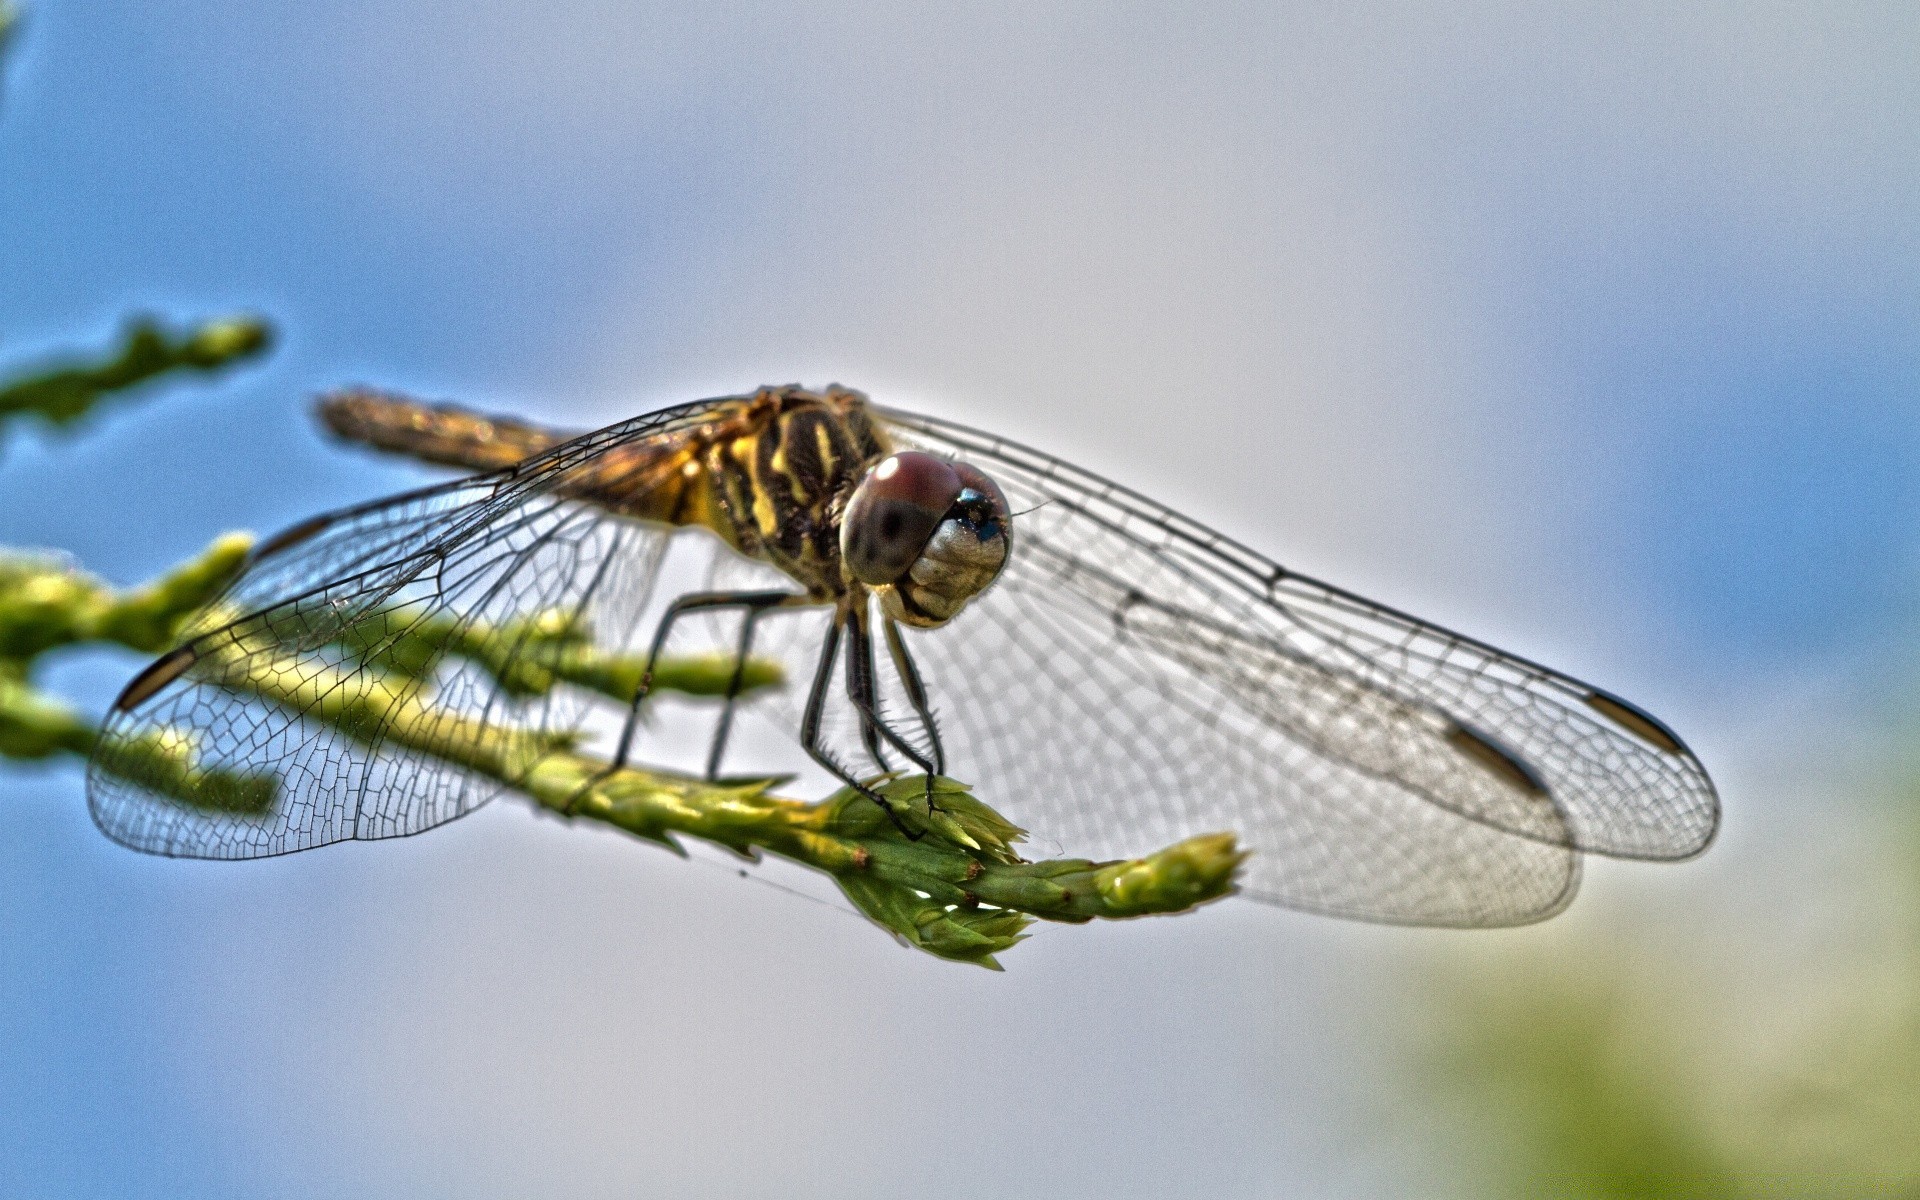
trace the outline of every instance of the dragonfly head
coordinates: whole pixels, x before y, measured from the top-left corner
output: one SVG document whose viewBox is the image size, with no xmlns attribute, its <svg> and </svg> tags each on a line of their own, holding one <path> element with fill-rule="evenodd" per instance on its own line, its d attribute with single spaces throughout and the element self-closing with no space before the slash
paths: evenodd
<svg viewBox="0 0 1920 1200">
<path fill-rule="evenodd" d="M 971 466 L 914 450 L 893 454 L 872 467 L 855 488 L 846 505 L 841 524 L 842 563 L 850 575 L 877 593 L 887 614 L 909 625 L 931 628 L 945 623 L 995 579 L 1007 560 L 1012 532 L 1006 499 L 993 480 Z"/>
</svg>

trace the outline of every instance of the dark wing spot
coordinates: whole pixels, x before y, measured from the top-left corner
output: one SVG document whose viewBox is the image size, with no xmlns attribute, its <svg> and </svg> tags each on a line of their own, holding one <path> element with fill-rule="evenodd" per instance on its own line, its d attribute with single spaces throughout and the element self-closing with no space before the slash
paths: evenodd
<svg viewBox="0 0 1920 1200">
<path fill-rule="evenodd" d="M 308 519 L 280 532 L 254 548 L 253 557 L 256 561 L 309 539 L 329 526 L 334 518 L 330 515 L 322 515 Z"/>
<path fill-rule="evenodd" d="M 1650 714 L 1620 698 L 1595 689 L 1584 698 L 1588 705 L 1616 724 L 1665 752 L 1678 756 L 1686 754 L 1686 747 L 1672 731 Z"/>
<path fill-rule="evenodd" d="M 1499 778 L 1527 793 L 1544 799 L 1549 793 L 1544 781 L 1531 765 L 1496 740 L 1469 727 L 1456 722 L 1445 736 L 1451 745 Z"/>
<path fill-rule="evenodd" d="M 198 659 L 197 651 L 190 645 L 175 650 L 154 661 L 129 683 L 114 703 L 115 710 L 124 712 L 131 711 L 184 673 Z"/>
</svg>

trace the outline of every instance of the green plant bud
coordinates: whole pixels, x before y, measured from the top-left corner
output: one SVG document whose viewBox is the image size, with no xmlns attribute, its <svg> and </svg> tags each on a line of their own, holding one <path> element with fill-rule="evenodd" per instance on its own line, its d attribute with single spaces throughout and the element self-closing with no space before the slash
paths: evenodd
<svg viewBox="0 0 1920 1200">
<path fill-rule="evenodd" d="M 1096 873 L 1095 884 L 1108 907 L 1108 916 L 1126 916 L 1178 912 L 1232 893 L 1235 875 L 1247 853 L 1238 849 L 1234 834 L 1220 833 L 1194 837 L 1141 859 L 1112 864 Z"/>
<path fill-rule="evenodd" d="M 237 317 L 208 322 L 200 327 L 181 347 L 180 356 L 183 361 L 203 368 L 216 366 L 265 351 L 271 345 L 273 334 L 270 325 L 260 319 L 251 317 Z"/>
</svg>

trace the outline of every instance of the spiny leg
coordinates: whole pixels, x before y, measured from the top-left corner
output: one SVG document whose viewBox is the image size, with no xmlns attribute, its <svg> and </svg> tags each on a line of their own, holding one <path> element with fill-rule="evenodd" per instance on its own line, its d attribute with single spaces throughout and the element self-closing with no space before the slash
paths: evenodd
<svg viewBox="0 0 1920 1200">
<path fill-rule="evenodd" d="M 899 734 L 879 713 L 875 664 L 871 637 L 866 615 L 861 609 L 856 608 L 849 612 L 849 634 L 847 679 L 849 696 L 861 719 L 863 739 L 876 761 L 885 768 L 885 760 L 880 756 L 878 742 L 881 738 L 896 748 L 929 776 L 928 791 L 931 795 L 931 778 L 935 771 L 935 763 Z"/>
<path fill-rule="evenodd" d="M 916 832 L 906 825 L 890 801 L 854 777 L 820 741 L 821 727 L 826 703 L 840 651 L 844 616 L 837 612 L 824 638 L 816 670 L 803 713 L 800 730 L 801 747 L 821 766 L 879 806 L 905 837 L 916 842 L 925 832 Z"/>
<path fill-rule="evenodd" d="M 909 652 L 897 623 L 890 617 L 884 617 L 883 628 L 890 656 L 910 702 L 919 718 L 926 735 L 936 774 L 945 775 L 944 752 L 937 725 L 917 667 Z"/>
<path fill-rule="evenodd" d="M 891 619 L 883 617 L 890 655 L 927 739 L 926 751 L 909 741 L 878 712 L 877 677 L 869 633 L 864 623 L 856 628 L 857 638 L 848 653 L 859 653 L 864 663 L 865 682 L 870 690 L 864 694 L 854 691 L 851 695 L 869 729 L 903 752 L 922 771 L 924 778 L 924 798 L 929 815 L 938 810 L 933 798 L 935 778 L 944 774 L 944 753 L 919 675 Z M 850 686 L 855 682 L 850 674 Z"/>
<path fill-rule="evenodd" d="M 869 633 L 861 610 L 857 608 L 849 612 L 846 660 L 846 680 L 848 697 L 856 709 L 862 742 L 873 761 L 883 773 L 892 773 L 892 768 L 883 751 L 874 713 L 876 690 L 873 675 L 873 661 Z"/>
</svg>

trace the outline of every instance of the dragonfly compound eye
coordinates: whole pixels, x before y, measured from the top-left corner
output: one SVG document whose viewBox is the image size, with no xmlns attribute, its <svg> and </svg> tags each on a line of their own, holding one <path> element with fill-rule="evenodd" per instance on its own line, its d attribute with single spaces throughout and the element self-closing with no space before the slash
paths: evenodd
<svg viewBox="0 0 1920 1200">
<path fill-rule="evenodd" d="M 1007 562 L 1011 533 L 1010 515 L 1003 493 L 988 477 L 963 462 L 951 466 L 963 486 L 903 579 L 881 592 L 882 607 L 899 621 L 923 627 L 942 625 L 995 580 Z"/>
<path fill-rule="evenodd" d="M 853 577 L 874 588 L 900 581 L 913 566 L 963 490 L 962 479 L 951 464 L 930 454 L 908 451 L 892 455 L 873 467 L 852 493 L 843 517 L 841 535 L 842 559 Z"/>
</svg>

